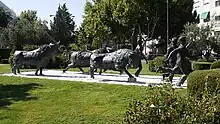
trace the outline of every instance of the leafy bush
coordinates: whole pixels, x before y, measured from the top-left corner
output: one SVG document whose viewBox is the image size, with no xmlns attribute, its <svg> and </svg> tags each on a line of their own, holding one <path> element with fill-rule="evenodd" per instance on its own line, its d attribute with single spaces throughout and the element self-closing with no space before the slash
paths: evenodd
<svg viewBox="0 0 220 124">
<path fill-rule="evenodd" d="M 195 70 L 201 70 L 210 69 L 210 67 L 212 63 L 210 62 L 192 62 L 192 69 Z"/>
<path fill-rule="evenodd" d="M 0 49 L 0 63 L 7 64 L 8 64 L 8 60 L 10 56 L 10 53 L 11 49 Z"/>
<path fill-rule="evenodd" d="M 11 49 L 0 49 L 0 59 L 8 59 L 10 57 L 10 53 Z"/>
<path fill-rule="evenodd" d="M 153 124 L 167 124 L 171 122 L 175 123 L 179 123 L 181 120 L 182 116 L 184 113 L 185 109 L 184 105 L 186 104 L 182 97 L 179 96 L 171 86 L 166 86 L 162 87 L 148 87 L 146 90 L 146 97 L 143 101 L 139 101 L 135 100 L 130 104 L 126 112 L 125 113 L 124 121 L 129 124 L 148 124 L 146 123 Z"/>
<path fill-rule="evenodd" d="M 200 100 L 196 99 L 193 97 L 189 97 L 189 98 L 185 100 L 187 100 L 187 104 L 185 105 L 186 109 L 185 114 L 182 119 L 184 124 L 219 124 L 220 122 L 220 104 L 219 102 L 220 98 L 220 94 L 211 95 L 209 94 L 204 94 L 202 99 Z"/>
<path fill-rule="evenodd" d="M 209 94 L 206 91 L 201 100 L 196 99 L 193 97 L 178 96 L 180 95 L 169 85 L 166 86 L 162 87 L 147 87 L 146 92 L 145 99 L 141 101 L 135 100 L 131 103 L 129 105 L 125 114 L 124 118 L 124 122 L 130 124 L 204 124 L 202 123 L 211 124 L 216 124 L 220 122 L 220 106 L 219 99 L 220 101 L 220 96 L 219 92 L 214 94 Z"/>
<path fill-rule="evenodd" d="M 210 67 L 210 69 L 215 69 L 220 68 L 220 61 L 219 60 L 214 62 L 213 62 Z"/>
<path fill-rule="evenodd" d="M 164 57 L 160 56 L 153 59 L 154 60 L 149 61 L 149 69 L 151 72 L 155 72 L 157 68 L 166 66 L 165 59 Z"/>
<path fill-rule="evenodd" d="M 56 69 L 54 68 L 58 69 L 59 68 L 63 68 L 67 66 L 68 62 L 69 59 L 67 55 L 63 53 L 64 54 L 57 55 L 59 56 L 54 57 L 50 60 L 48 65 L 47 66 L 48 69 Z"/>
<path fill-rule="evenodd" d="M 205 89 L 205 85 L 208 84 L 212 83 L 213 86 L 218 85 L 215 83 L 220 83 L 220 82 L 213 81 L 209 80 L 207 80 L 207 77 L 211 77 L 216 78 L 220 77 L 220 71 L 218 70 L 202 70 L 198 71 L 195 71 L 190 74 L 187 80 L 187 91 L 190 96 L 193 96 L 197 98 L 201 98 L 203 94 Z M 210 91 L 212 90 L 210 89 L 209 89 Z"/>
<path fill-rule="evenodd" d="M 13 61 L 14 49 L 12 49 L 10 53 L 10 57 L 9 57 L 8 61 L 11 67 L 13 66 Z"/>
</svg>

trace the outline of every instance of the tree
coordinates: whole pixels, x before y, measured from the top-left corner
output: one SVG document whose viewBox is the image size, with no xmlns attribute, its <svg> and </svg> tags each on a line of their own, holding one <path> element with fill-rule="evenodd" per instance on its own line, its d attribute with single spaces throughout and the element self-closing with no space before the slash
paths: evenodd
<svg viewBox="0 0 220 124">
<path fill-rule="evenodd" d="M 23 49 L 23 46 L 27 44 L 35 45 L 39 45 L 48 43 L 52 41 L 53 41 L 49 34 L 48 33 L 49 30 L 48 29 L 45 22 L 38 19 L 38 18 L 36 14 L 38 13 L 35 11 L 28 10 L 21 13 L 19 17 L 11 21 L 6 28 L 4 28 L 3 32 L 0 38 L 2 42 L 15 49 Z"/>
<path fill-rule="evenodd" d="M 220 52 L 219 48 L 220 46 L 220 41 L 219 43 L 220 36 L 218 35 L 213 35 L 213 26 L 211 25 L 199 27 L 197 24 L 193 23 L 188 23 L 183 27 L 185 28 L 183 33 L 180 35 L 188 37 L 187 38 L 187 43 L 190 44 L 188 48 L 192 53 L 193 56 L 196 56 L 201 55 L 202 50 L 206 50 L 210 49 L 219 54 Z"/>
<path fill-rule="evenodd" d="M 101 45 L 103 41 L 109 40 L 115 42 L 115 44 L 125 43 L 125 41 L 129 41 L 133 45 L 133 49 L 137 46 L 137 37 L 143 34 L 147 35 L 150 38 L 155 38 L 159 36 L 165 39 L 166 37 L 166 21 L 167 17 L 166 12 L 167 8 L 166 7 L 166 0 L 147 0 L 149 1 L 141 0 L 94 0 L 93 3 L 89 2 L 86 3 L 84 15 L 83 26 L 84 32 L 86 37 L 90 37 L 92 41 L 92 45 L 97 44 Z M 176 36 L 180 34 L 183 29 L 183 25 L 188 22 L 194 22 L 195 18 L 192 13 L 193 4 L 193 0 L 169 0 L 170 20 L 170 37 Z"/>
<path fill-rule="evenodd" d="M 72 14 L 69 13 L 65 3 L 64 5 L 59 5 L 58 9 L 54 18 L 54 21 L 50 23 L 51 27 L 51 31 L 52 35 L 56 41 L 60 41 L 62 45 L 68 46 L 69 44 L 74 42 L 76 37 L 75 36 L 75 22 L 74 22 Z"/>
<path fill-rule="evenodd" d="M 6 27 L 10 20 L 12 20 L 11 15 L 10 17 L 10 13 L 5 12 L 3 8 L 0 8 L 0 27 Z"/>
</svg>

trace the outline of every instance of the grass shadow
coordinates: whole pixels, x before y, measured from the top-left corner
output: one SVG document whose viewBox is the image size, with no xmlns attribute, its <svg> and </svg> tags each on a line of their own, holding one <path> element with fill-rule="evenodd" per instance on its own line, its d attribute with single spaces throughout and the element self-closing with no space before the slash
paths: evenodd
<svg viewBox="0 0 220 124">
<path fill-rule="evenodd" d="M 28 83 L 28 84 L 12 85 L 11 84 L 7 85 L 0 85 L 0 108 L 2 108 L 10 106 L 15 101 L 19 101 L 36 100 L 37 98 L 38 97 L 34 97 L 29 93 L 28 93 L 29 91 L 37 88 L 42 86 L 42 85 L 35 83 Z"/>
</svg>

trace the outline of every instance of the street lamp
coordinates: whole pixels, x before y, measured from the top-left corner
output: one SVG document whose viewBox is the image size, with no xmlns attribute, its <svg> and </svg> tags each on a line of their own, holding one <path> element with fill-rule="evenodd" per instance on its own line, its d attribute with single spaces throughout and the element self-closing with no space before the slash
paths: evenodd
<svg viewBox="0 0 220 124">
<path fill-rule="evenodd" d="M 169 0 L 167 0 L 167 50 L 168 52 L 169 39 Z"/>
</svg>

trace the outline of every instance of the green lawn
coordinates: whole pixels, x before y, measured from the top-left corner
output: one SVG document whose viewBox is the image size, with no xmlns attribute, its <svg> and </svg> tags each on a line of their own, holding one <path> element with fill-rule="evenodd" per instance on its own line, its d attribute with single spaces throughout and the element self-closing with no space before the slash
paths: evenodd
<svg viewBox="0 0 220 124">
<path fill-rule="evenodd" d="M 45 124 L 59 123 L 74 124 L 113 124 L 113 123 L 117 124 L 122 123 L 123 115 L 129 102 L 133 99 L 142 99 L 141 96 L 144 96 L 145 91 L 145 87 L 132 86 L 112 85 L 103 84 L 87 83 L 80 82 L 62 81 L 51 80 L 31 79 L 22 78 L 14 77 L 8 77 L 0 76 L 0 84 L 0 114 L 1 124 L 18 124 L 22 123 L 29 124 L 38 124 L 36 123 Z"/>
<path fill-rule="evenodd" d="M 11 72 L 11 68 L 9 64 L 0 64 L 0 75 L 2 73 L 6 73 Z"/>
</svg>

